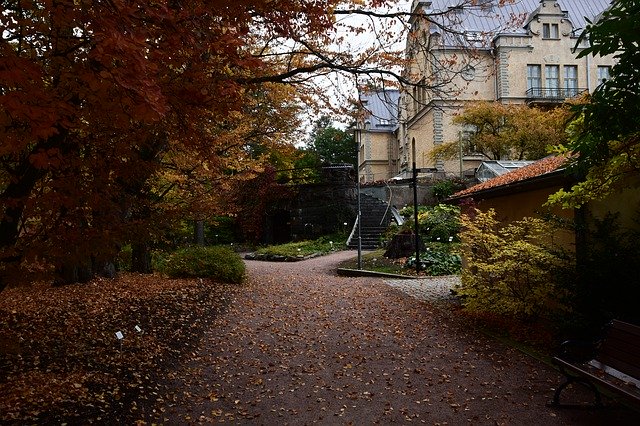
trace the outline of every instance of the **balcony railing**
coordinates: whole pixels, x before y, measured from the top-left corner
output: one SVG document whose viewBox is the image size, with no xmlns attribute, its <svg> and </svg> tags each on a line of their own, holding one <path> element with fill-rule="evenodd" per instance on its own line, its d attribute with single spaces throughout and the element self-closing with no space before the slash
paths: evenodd
<svg viewBox="0 0 640 426">
<path fill-rule="evenodd" d="M 526 103 L 558 103 L 570 98 L 574 98 L 584 93 L 588 92 L 588 89 L 582 88 L 548 88 L 534 87 L 526 90 Z"/>
</svg>

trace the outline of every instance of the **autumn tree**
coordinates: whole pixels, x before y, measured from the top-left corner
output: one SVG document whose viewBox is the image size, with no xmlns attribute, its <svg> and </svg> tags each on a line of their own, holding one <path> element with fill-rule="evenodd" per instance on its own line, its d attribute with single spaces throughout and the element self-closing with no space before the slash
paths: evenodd
<svg viewBox="0 0 640 426">
<path fill-rule="evenodd" d="M 314 84 L 314 79 L 335 72 L 360 79 L 376 79 L 403 85 L 421 84 L 425 90 L 436 89 L 430 82 L 419 83 L 397 71 L 402 67 L 401 55 L 394 45 L 400 36 L 391 28 L 396 24 L 405 31 L 411 27 L 409 19 L 431 19 L 425 12 L 415 16 L 402 12 L 377 12 L 387 1 L 294 0 L 231 2 L 177 1 L 90 1 L 58 0 L 53 2 L 5 1 L 0 7 L 0 141 L 0 290 L 11 276 L 22 276 L 26 270 L 48 273 L 56 267 L 63 281 L 84 280 L 103 267 L 123 243 L 129 242 L 143 246 L 177 218 L 196 218 L 226 208 L 224 192 L 234 181 L 254 178 L 264 167 L 263 145 L 282 146 L 291 143 L 287 133 L 296 120 L 289 112 L 327 97 L 327 91 Z M 368 23 L 382 19 L 387 21 L 374 29 L 377 36 L 373 46 L 352 52 L 344 49 L 358 33 L 366 32 Z M 351 23 L 349 16 L 364 18 Z"/>
<path fill-rule="evenodd" d="M 565 126 L 570 116 L 570 111 L 565 106 L 549 110 L 545 110 L 524 105 L 506 105 L 498 102 L 483 102 L 472 103 L 453 119 L 453 124 L 460 126 L 464 134 L 462 151 L 466 154 L 473 154 L 480 155 L 489 160 L 537 160 L 548 154 L 552 146 L 567 140 Z M 439 146 L 431 152 L 432 158 L 445 158 L 449 159 L 458 158 L 460 150 L 460 141 L 450 141 Z"/>
<path fill-rule="evenodd" d="M 27 266 L 52 265 L 63 271 L 64 281 L 80 280 L 79 271 L 95 269 L 115 252 L 119 244 L 128 239 L 145 238 L 151 222 L 155 228 L 171 217 L 156 206 L 161 202 L 171 207 L 193 204 L 188 200 L 169 197 L 195 176 L 216 175 L 208 184 L 211 194 L 216 181 L 251 168 L 248 144 L 258 137 L 275 133 L 273 117 L 264 117 L 249 108 L 263 105 L 261 92 L 269 91 L 263 74 L 277 75 L 278 64 L 252 52 L 252 26 L 259 25 L 273 37 L 285 36 L 303 20 L 310 35 L 321 32 L 332 25 L 327 13 L 311 5 L 282 1 L 282 10 L 260 2 L 232 8 L 226 3 L 191 2 L 187 5 L 140 2 L 85 2 L 61 1 L 53 3 L 5 2 L 0 15 L 3 37 L 0 46 L 0 83 L 2 135 L 0 182 L 2 213 L 0 220 L 0 253 L 3 277 Z M 251 116 L 251 130 L 241 128 Z"/>
</svg>

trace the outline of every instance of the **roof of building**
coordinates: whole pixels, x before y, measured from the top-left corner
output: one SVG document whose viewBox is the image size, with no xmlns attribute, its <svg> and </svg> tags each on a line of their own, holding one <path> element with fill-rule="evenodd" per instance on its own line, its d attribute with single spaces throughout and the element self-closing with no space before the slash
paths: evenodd
<svg viewBox="0 0 640 426">
<path fill-rule="evenodd" d="M 533 163 L 533 161 L 489 160 L 482 162 L 476 171 L 476 178 L 481 182 L 483 182 L 496 177 Z"/>
<path fill-rule="evenodd" d="M 383 89 L 385 90 L 368 91 L 360 94 L 360 101 L 362 105 L 369 113 L 367 119 L 369 123 L 368 131 L 383 131 L 387 132 L 392 131 L 397 127 L 398 121 L 398 107 L 399 91 L 395 89 Z"/>
<path fill-rule="evenodd" d="M 541 6 L 541 0 L 515 0 L 501 5 L 499 0 L 479 0 L 474 6 L 469 6 L 465 0 L 434 0 L 414 2 L 414 7 L 421 3 L 426 13 L 430 14 L 432 20 L 439 22 L 441 26 L 447 30 L 441 31 L 436 27 L 432 27 L 432 32 L 439 32 L 443 37 L 443 42 L 448 46 L 470 45 L 474 47 L 489 46 L 492 39 L 499 34 L 507 34 L 524 35 L 528 34 L 527 25 L 533 15 Z M 577 36 L 587 24 L 586 19 L 593 20 L 610 6 L 611 0 L 556 0 L 565 16 L 572 24 Z M 461 8 L 457 6 L 462 4 L 466 6 Z"/>
<path fill-rule="evenodd" d="M 523 167 L 478 184 L 466 189 L 453 194 L 451 198 L 461 198 L 469 196 L 482 191 L 503 187 L 517 183 L 535 179 L 562 169 L 568 159 L 563 156 L 549 156 Z"/>
</svg>

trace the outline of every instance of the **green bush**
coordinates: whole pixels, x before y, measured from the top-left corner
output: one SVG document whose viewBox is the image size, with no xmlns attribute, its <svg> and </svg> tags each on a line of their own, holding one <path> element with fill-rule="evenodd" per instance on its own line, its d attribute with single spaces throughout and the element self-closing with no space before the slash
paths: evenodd
<svg viewBox="0 0 640 426">
<path fill-rule="evenodd" d="M 131 245 L 126 245 L 121 248 L 120 252 L 116 255 L 116 267 L 118 271 L 125 271 L 129 272 L 132 268 L 132 249 Z"/>
<path fill-rule="evenodd" d="M 208 247 L 195 246 L 180 249 L 168 256 L 165 264 L 161 271 L 170 277 L 177 278 L 205 277 L 211 278 L 225 282 L 238 283 L 242 282 L 245 272 L 245 266 L 239 255 L 228 248 L 220 246 Z"/>
<path fill-rule="evenodd" d="M 460 229 L 460 208 L 456 206 L 445 204 L 437 204 L 439 205 L 429 207 L 423 206 L 418 206 L 418 222 L 421 238 L 425 241 L 443 242 L 443 243 L 459 241 L 458 236 Z M 399 212 L 407 219 L 402 229 L 408 229 L 413 230 L 414 226 L 413 207 L 405 207 Z"/>
<path fill-rule="evenodd" d="M 461 235 L 463 252 L 468 265 L 463 271 L 459 293 L 463 298 L 463 303 L 467 309 L 473 312 L 490 312 L 522 319 L 546 316 L 563 312 L 567 309 L 563 302 L 567 300 L 567 292 L 560 281 L 571 267 L 570 257 L 553 243 L 553 236 L 559 231 L 552 223 L 539 219 L 528 217 L 501 227 L 499 222 L 495 219 L 496 213 L 492 209 L 487 212 L 476 211 L 473 219 L 463 214 L 462 221 L 464 230 Z"/>
<path fill-rule="evenodd" d="M 462 263 L 460 255 L 453 250 L 450 244 L 442 243 L 429 243 L 425 251 L 420 253 L 420 269 L 424 271 L 429 275 L 434 276 L 449 275 L 458 274 L 461 269 Z M 415 268 L 417 262 L 414 255 L 407 260 L 406 268 Z"/>
<path fill-rule="evenodd" d="M 216 216 L 205 223 L 205 237 L 207 242 L 213 245 L 226 244 L 230 244 L 235 242 L 239 239 L 236 234 L 237 226 L 235 219 L 231 217 L 223 216 Z"/>
<path fill-rule="evenodd" d="M 325 254 L 332 251 L 345 249 L 347 236 L 342 232 L 333 234 L 322 236 L 314 240 L 308 240 L 293 242 L 277 245 L 262 247 L 255 251 L 258 254 L 281 256 L 289 257 L 306 256 L 318 253 Z"/>
<path fill-rule="evenodd" d="M 444 204 L 438 204 L 422 214 L 419 213 L 419 224 L 421 234 L 425 240 L 430 241 L 450 242 L 454 241 L 458 241 L 458 235 L 460 228 L 460 209 L 456 206 Z"/>
<path fill-rule="evenodd" d="M 437 201 L 443 200 L 449 197 L 456 192 L 465 188 L 465 184 L 463 180 L 459 178 L 453 178 L 451 179 L 441 180 L 435 183 L 432 187 L 432 193 L 434 197 Z"/>
</svg>

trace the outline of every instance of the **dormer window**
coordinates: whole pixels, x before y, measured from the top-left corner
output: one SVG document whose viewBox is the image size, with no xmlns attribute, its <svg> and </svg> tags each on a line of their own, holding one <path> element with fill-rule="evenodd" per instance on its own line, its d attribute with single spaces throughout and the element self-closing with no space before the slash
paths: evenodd
<svg viewBox="0 0 640 426">
<path fill-rule="evenodd" d="M 543 39 L 559 39 L 559 25 L 557 24 L 544 23 L 543 26 Z"/>
<path fill-rule="evenodd" d="M 465 31 L 465 37 L 467 41 L 474 42 L 478 42 L 482 41 L 482 33 L 478 31 Z"/>
</svg>

